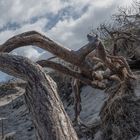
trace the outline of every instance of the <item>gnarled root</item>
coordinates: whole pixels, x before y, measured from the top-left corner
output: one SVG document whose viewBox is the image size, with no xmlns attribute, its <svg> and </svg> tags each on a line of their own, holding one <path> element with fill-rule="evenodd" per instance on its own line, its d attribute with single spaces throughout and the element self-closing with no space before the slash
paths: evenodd
<svg viewBox="0 0 140 140">
<path fill-rule="evenodd" d="M 132 84 L 132 81 L 126 81 L 122 84 L 118 85 L 118 89 L 117 90 L 115 89 L 114 93 L 111 94 L 109 98 L 104 105 L 100 113 L 100 115 L 102 122 L 102 128 L 104 140 L 129 140 L 139 135 L 140 135 L 140 99 L 134 95 L 134 88 Z"/>
</svg>

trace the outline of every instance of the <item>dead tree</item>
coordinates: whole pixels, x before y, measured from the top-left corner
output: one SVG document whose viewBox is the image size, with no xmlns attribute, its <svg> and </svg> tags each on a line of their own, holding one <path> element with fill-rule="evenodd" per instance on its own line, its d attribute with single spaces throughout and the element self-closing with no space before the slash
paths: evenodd
<svg viewBox="0 0 140 140">
<path fill-rule="evenodd" d="M 70 120 L 65 111 L 62 103 L 57 92 L 57 88 L 56 84 L 49 76 L 45 74 L 43 70 L 40 66 L 26 58 L 18 56 L 14 56 L 9 54 L 4 53 L 0 53 L 0 70 L 6 73 L 24 80 L 27 81 L 26 87 L 25 98 L 26 104 L 31 114 L 32 119 L 36 130 L 37 140 L 78 140 L 77 136 L 73 127 Z"/>
<path fill-rule="evenodd" d="M 135 80 L 135 77 L 131 71 L 131 70 L 127 62 L 123 57 L 119 56 L 113 56 L 109 54 L 108 53 L 105 48 L 98 36 L 92 35 L 91 36 L 92 40 L 86 45 L 81 48 L 77 51 L 70 50 L 63 47 L 57 44 L 48 38 L 34 31 L 30 31 L 32 32 L 26 32 L 13 37 L 6 41 L 4 44 L 0 45 L 0 51 L 4 56 L 3 52 L 9 52 L 16 48 L 23 47 L 21 46 L 35 45 L 46 50 L 50 52 L 56 56 L 68 62 L 77 67 L 80 71 L 78 72 L 70 69 L 58 63 L 47 60 L 42 60 L 38 62 L 37 63 L 41 66 L 45 67 L 49 67 L 71 76 L 75 78 L 88 85 L 90 85 L 95 88 L 104 89 L 107 87 L 107 83 L 111 80 L 115 82 L 121 86 L 121 93 L 118 89 L 112 94 L 117 96 L 110 96 L 110 98 L 114 100 L 114 97 L 118 97 L 122 98 L 126 93 L 132 83 L 131 82 L 132 79 Z M 97 66 L 93 67 L 93 66 L 89 64 L 88 60 L 86 58 L 95 48 L 96 50 L 96 60 L 104 65 L 105 69 L 100 72 L 100 71 Z M 109 128 L 108 124 L 113 123 L 114 120 L 110 121 L 112 116 L 110 115 L 109 114 L 106 120 L 106 113 L 105 113 L 107 109 L 110 109 L 110 102 L 109 100 L 104 106 L 103 112 L 101 115 L 102 123 L 107 122 L 103 125 L 102 129 Z M 36 81 L 38 81 L 38 79 L 33 80 L 31 76 L 31 81 L 34 80 L 34 82 L 31 82 L 29 80 L 27 88 L 28 88 L 28 92 L 33 89 L 36 87 L 35 94 L 37 90 L 41 94 L 39 95 L 38 93 L 38 98 L 35 99 L 38 101 L 38 99 L 45 101 L 40 97 L 39 96 L 43 94 L 43 91 L 39 91 L 40 87 L 45 86 L 46 82 L 41 83 L 39 82 L 35 83 L 36 86 L 34 87 L 34 83 Z M 46 136 L 43 130 L 46 129 L 42 127 L 41 132 L 39 131 L 40 125 L 36 125 L 38 131 L 44 136 Z M 9 73 L 12 72 L 8 69 L 8 65 L 4 66 L 5 65 L 1 65 L 1 70 L 5 70 L 7 69 Z M 33 114 L 35 110 L 30 103 L 29 105 L 33 112 Z M 35 96 L 31 97 L 30 95 L 29 101 L 35 98 Z M 38 107 L 40 111 L 40 104 L 38 104 L 34 107 Z M 16 72 L 25 72 L 26 74 L 26 71 L 20 70 L 22 71 L 17 71 L 17 69 L 16 68 Z M 33 119 L 38 119 L 38 121 L 42 118 L 38 117 Z M 95 60 L 95 56 L 93 60 L 90 57 L 91 62 Z M 122 85 L 126 85 L 126 91 Z M 115 108 L 114 104 L 112 104 L 111 108 Z M 119 104 L 124 110 L 123 104 Z M 34 74 L 39 73 L 37 69 Z M 132 135 L 135 136 L 133 132 L 133 126 L 132 129 Z M 127 124 L 130 128 L 131 128 L 131 124 Z M 48 108 L 43 105 L 42 108 Z M 44 119 L 47 119 L 48 116 L 45 116 Z M 133 98 L 134 97 L 127 95 L 131 98 Z M 47 86 L 45 90 L 49 89 Z M 24 77 L 27 77 L 25 73 Z M 110 113 L 110 110 L 107 113 L 107 114 Z M 110 128 L 110 130 L 113 126 L 113 124 Z M 104 130 L 104 135 L 106 133 Z M 18 63 L 17 67 L 20 64 Z M 94 68 L 95 68 L 96 67 L 96 72 Z M 112 103 L 114 102 L 111 99 Z M 107 72 L 108 70 L 109 68 L 109 72 Z M 36 114 L 39 115 L 40 117 L 40 114 Z M 5 60 L 2 61 L 5 62 Z M 17 75 L 20 76 L 20 74 Z M 123 135 L 126 136 L 126 134 Z M 28 72 L 27 75 L 29 74 Z M 128 104 L 129 106 L 129 101 Z M 1 64 L 1 60 L 0 63 Z"/>
</svg>

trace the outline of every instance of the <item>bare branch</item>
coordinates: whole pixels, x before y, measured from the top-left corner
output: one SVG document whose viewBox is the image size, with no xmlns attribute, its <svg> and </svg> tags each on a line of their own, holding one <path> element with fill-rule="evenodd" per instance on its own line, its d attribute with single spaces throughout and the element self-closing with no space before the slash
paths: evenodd
<svg viewBox="0 0 140 140">
<path fill-rule="evenodd" d="M 62 65 L 51 61 L 45 60 L 41 60 L 37 62 L 40 66 L 44 67 L 48 67 L 58 71 L 62 73 L 73 77 L 79 80 L 83 83 L 89 85 L 90 85 L 95 88 L 102 89 L 106 88 L 104 87 L 103 87 L 99 85 L 98 86 L 95 82 L 94 84 L 92 80 L 87 78 L 88 77 L 83 76 L 82 73 L 80 73 L 73 71 Z"/>
<path fill-rule="evenodd" d="M 79 73 L 71 70 L 66 67 L 62 65 L 51 61 L 46 60 L 42 60 L 37 62 L 40 66 L 44 67 L 48 67 L 58 71 L 62 73 L 73 77 L 80 80 L 80 81 L 85 83 L 86 84 L 93 85 L 91 84 L 92 82 L 92 81 L 83 76 L 81 76 L 83 75 Z"/>
<path fill-rule="evenodd" d="M 39 47 L 50 52 L 55 55 L 61 58 L 71 62 L 72 59 L 71 58 L 75 59 L 75 64 L 77 59 L 77 57 L 75 53 L 71 50 L 63 47 L 59 45 L 53 41 L 46 37 L 35 31 L 28 31 L 30 32 L 26 32 L 15 36 L 6 41 L 4 44 L 0 45 L 0 52 L 10 52 L 15 49 L 21 47 L 30 45 L 34 45 Z"/>
<path fill-rule="evenodd" d="M 86 58 L 83 58 L 94 49 L 95 49 L 95 42 L 90 43 L 80 49 L 78 50 L 80 51 L 74 51 L 63 47 L 59 45 L 53 41 L 46 37 L 35 31 L 29 31 L 15 36 L 6 41 L 4 44 L 0 45 L 0 52 L 9 52 L 15 49 L 23 46 L 34 45 L 39 47 L 50 52 L 56 56 L 68 62 L 69 62 L 74 65 L 78 66 L 84 74 L 85 75 L 89 77 L 91 77 L 90 76 L 92 69 L 88 64 L 86 61 L 82 61 Z M 84 68 L 83 66 L 84 64 Z M 84 48 L 86 49 L 83 49 Z"/>
</svg>

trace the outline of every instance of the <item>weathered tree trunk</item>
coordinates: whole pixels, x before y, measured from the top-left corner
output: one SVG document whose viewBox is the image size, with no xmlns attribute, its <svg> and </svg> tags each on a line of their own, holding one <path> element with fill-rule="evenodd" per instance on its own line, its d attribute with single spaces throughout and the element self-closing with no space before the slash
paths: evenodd
<svg viewBox="0 0 140 140">
<path fill-rule="evenodd" d="M 25 99 L 27 106 L 31 113 L 32 119 L 35 126 L 36 131 L 38 140 L 78 140 L 76 133 L 73 127 L 72 126 L 71 122 L 65 111 L 62 103 L 59 97 L 56 89 L 57 89 L 55 82 L 47 75 L 45 74 L 40 66 L 25 58 L 8 54 L 0 54 L 0 70 L 1 70 L 6 73 L 23 79 L 27 81 L 26 91 L 25 95 Z"/>
</svg>

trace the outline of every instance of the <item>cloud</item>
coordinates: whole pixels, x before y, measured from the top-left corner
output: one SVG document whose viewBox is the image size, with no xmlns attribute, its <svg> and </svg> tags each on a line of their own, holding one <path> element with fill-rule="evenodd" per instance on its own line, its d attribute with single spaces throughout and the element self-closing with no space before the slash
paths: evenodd
<svg viewBox="0 0 140 140">
<path fill-rule="evenodd" d="M 109 18 L 115 11 L 122 1 L 120 0 L 116 1 L 112 0 L 103 0 L 105 1 L 100 0 L 96 1 L 92 0 L 93 1 L 87 1 L 90 2 L 90 3 L 86 12 L 76 19 L 72 18 L 71 16 L 68 18 L 61 20 L 59 20 L 57 24 L 52 28 L 48 31 L 48 33 L 50 36 L 50 37 L 59 42 L 65 46 L 71 48 L 75 50 L 80 48 L 84 44 L 87 42 L 86 38 L 86 34 L 90 32 L 90 30 L 96 28 L 98 25 L 106 20 L 109 20 Z M 74 6 L 74 1 L 72 1 L 73 5 L 73 7 L 78 7 L 79 4 L 78 1 Z M 84 0 L 83 3 L 86 4 L 88 3 L 84 3 Z M 76 8 L 78 9 L 80 8 Z"/>
<path fill-rule="evenodd" d="M 5 30 L 0 32 L 0 43 L 3 43 L 4 42 L 9 38 L 20 33 L 32 30 L 35 30 L 39 32 L 44 33 L 44 29 L 47 23 L 48 22 L 46 18 L 40 18 L 37 22 L 33 23 L 29 23 L 25 24 L 19 28 L 15 29 L 16 30 L 9 29 L 5 29 Z"/>
<path fill-rule="evenodd" d="M 44 16 L 48 14 L 53 14 L 53 15 L 58 13 L 66 4 L 65 3 L 67 2 L 63 2 L 60 0 L 38 0 L 40 1 L 34 0 L 13 0 L 0 0 L 0 19 L 1 27 L 10 22 L 15 22 L 21 24 L 21 23 L 26 22 L 31 19 L 40 17 Z"/>
<path fill-rule="evenodd" d="M 38 49 L 36 49 L 31 46 L 29 46 L 27 50 L 27 47 L 19 48 L 21 49 L 16 49 L 16 50 L 12 52 L 12 54 L 17 55 L 24 56 L 25 58 L 25 56 L 30 59 L 34 61 L 38 60 L 39 56 L 40 58 L 40 53 L 36 50 Z"/>
<path fill-rule="evenodd" d="M 110 16 L 117 8 L 120 5 L 130 4 L 132 0 L 129 1 L 127 0 L 88 0 L 38 0 L 40 1 L 34 0 L 7 0 L 0 0 L 0 39 L 0 43 L 4 42 L 9 38 L 20 33 L 31 30 L 35 30 L 42 33 L 51 38 L 62 45 L 70 48 L 76 50 L 83 46 L 87 42 L 86 38 L 86 34 L 89 33 L 92 28 L 96 28 L 99 24 L 106 20 L 108 20 Z M 14 50 L 12 53 L 19 55 L 25 56 L 35 61 L 38 59 L 45 59 L 53 55 L 49 53 L 44 51 L 33 46 L 24 47 Z"/>
</svg>

